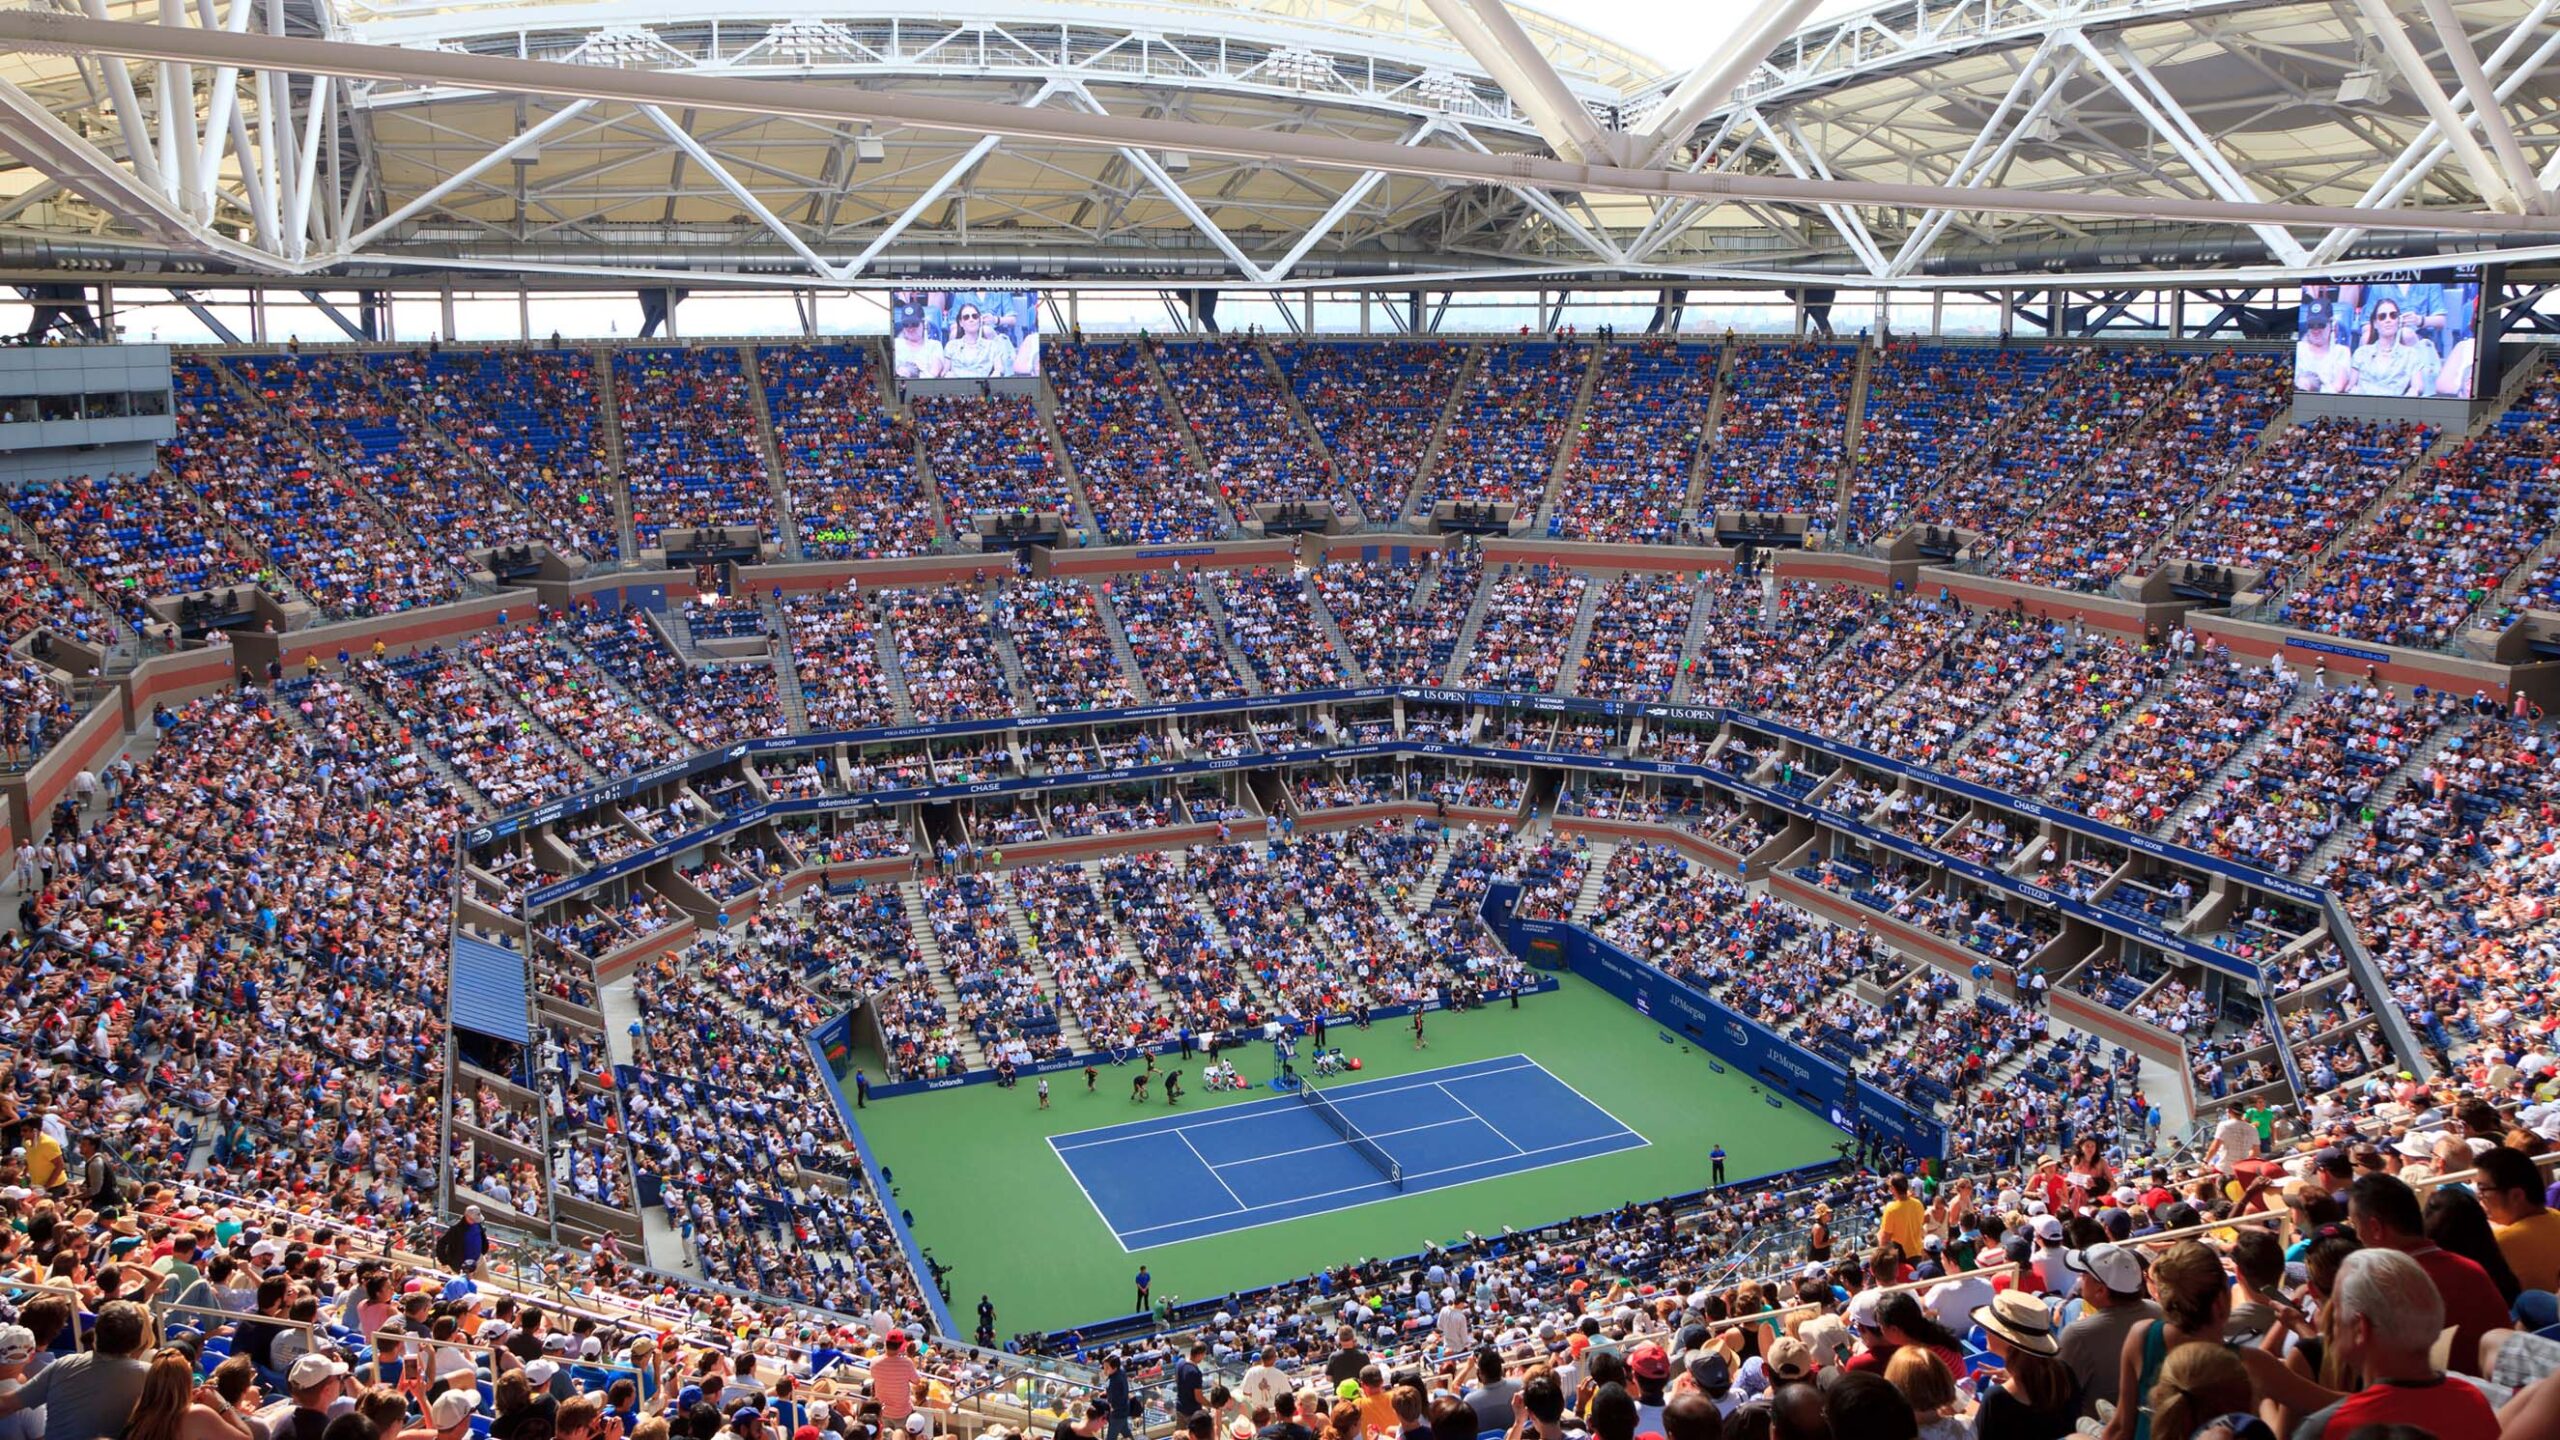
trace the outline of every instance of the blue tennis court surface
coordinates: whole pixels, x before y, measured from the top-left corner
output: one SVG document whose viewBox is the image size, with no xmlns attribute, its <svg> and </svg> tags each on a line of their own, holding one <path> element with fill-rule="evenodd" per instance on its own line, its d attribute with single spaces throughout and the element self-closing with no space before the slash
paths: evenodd
<svg viewBox="0 0 2560 1440">
<path fill-rule="evenodd" d="M 1412 1075 L 1322 1086 L 1323 1094 L 1403 1170 L 1402 1192 L 1300 1098 L 1292 1094 L 1191 1114 L 1163 1114 L 1127 1124 L 1051 1137 L 1049 1142 L 1123 1249 L 1134 1251 L 1227 1233 L 1647 1146 L 1650 1142 L 1526 1056 L 1515 1054 Z"/>
</svg>

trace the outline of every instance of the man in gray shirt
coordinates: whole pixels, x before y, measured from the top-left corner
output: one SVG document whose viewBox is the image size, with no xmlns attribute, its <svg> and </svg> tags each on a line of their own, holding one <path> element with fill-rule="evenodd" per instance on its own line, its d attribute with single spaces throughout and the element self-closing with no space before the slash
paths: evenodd
<svg viewBox="0 0 2560 1440">
<path fill-rule="evenodd" d="M 2095 1419 L 2098 1401 L 2117 1402 L 2125 1337 L 2144 1321 L 2161 1318 L 2160 1308 L 2145 1296 L 2142 1264 L 2131 1251 L 2110 1243 L 2064 1253 L 2066 1267 L 2080 1276 L 2077 1293 L 2086 1302 L 2087 1310 L 2060 1333 L 2059 1358 L 2079 1382 L 2081 1415 Z"/>
<path fill-rule="evenodd" d="M 153 1320 L 144 1305 L 118 1300 L 101 1309 L 93 1331 L 94 1349 L 59 1360 L 18 1390 L 0 1398 L 0 1417 L 37 1404 L 46 1407 L 46 1440 L 117 1440 L 124 1432 L 149 1367 L 143 1356 L 153 1342 Z"/>
<path fill-rule="evenodd" d="M 1479 1434 L 1491 1430 L 1508 1430 L 1513 1422 L 1512 1395 L 1519 1387 L 1519 1382 L 1504 1377 L 1504 1365 L 1500 1352 L 1488 1344 L 1476 1351 L 1477 1386 L 1465 1394 L 1466 1402 L 1474 1412 Z"/>
</svg>

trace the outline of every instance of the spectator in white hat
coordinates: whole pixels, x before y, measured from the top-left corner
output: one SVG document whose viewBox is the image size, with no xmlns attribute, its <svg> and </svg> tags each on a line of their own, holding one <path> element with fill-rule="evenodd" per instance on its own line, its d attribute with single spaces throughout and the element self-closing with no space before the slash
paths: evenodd
<svg viewBox="0 0 2560 1440">
<path fill-rule="evenodd" d="M 2160 1308 L 2145 1295 L 2141 1263 L 2129 1249 L 2102 1244 L 2076 1254 L 2079 1264 L 2068 1266 L 2079 1275 L 2077 1294 L 2086 1307 L 2080 1317 L 2063 1329 L 2058 1341 L 2058 1357 L 2077 1382 L 2081 1414 L 2094 1418 L 2098 1402 L 2116 1403 L 2121 1358 L 2127 1334 L 2161 1316 Z"/>
</svg>

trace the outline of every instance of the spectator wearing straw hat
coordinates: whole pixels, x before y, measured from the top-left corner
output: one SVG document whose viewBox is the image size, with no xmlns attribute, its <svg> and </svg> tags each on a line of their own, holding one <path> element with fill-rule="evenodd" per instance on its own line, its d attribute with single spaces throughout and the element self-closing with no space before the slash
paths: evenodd
<svg viewBox="0 0 2560 1440">
<path fill-rule="evenodd" d="M 2001 1292 L 1990 1305 L 1976 1309 L 1969 1318 L 1983 1330 L 1990 1353 L 2004 1367 L 1998 1382 L 1982 1389 L 1976 1427 L 1977 1440 L 2053 1440 L 2073 1432 L 2081 1409 L 2080 1387 L 2069 1367 L 2061 1359 L 2051 1311 L 2039 1297 L 2015 1290 Z"/>
</svg>

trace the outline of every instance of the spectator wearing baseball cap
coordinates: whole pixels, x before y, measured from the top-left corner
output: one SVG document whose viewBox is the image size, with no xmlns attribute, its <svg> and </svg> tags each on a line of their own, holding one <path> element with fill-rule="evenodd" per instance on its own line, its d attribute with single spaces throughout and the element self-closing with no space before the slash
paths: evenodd
<svg viewBox="0 0 2560 1440">
<path fill-rule="evenodd" d="M 1658 1432 L 1662 1429 L 1666 1387 L 1671 1375 L 1669 1355 L 1660 1344 L 1648 1340 L 1635 1346 L 1628 1354 L 1628 1369 L 1635 1383 L 1634 1392 L 1638 1414 L 1637 1432 Z"/>
<path fill-rule="evenodd" d="M 2079 1276 L 2076 1292 L 2087 1308 L 2059 1336 L 2057 1357 L 2075 1381 L 2081 1413 L 2094 1418 L 2098 1401 L 2116 1403 L 2120 1379 L 2118 1374 L 2127 1334 L 2161 1317 L 2160 1308 L 2145 1295 L 2141 1262 L 2132 1251 L 2114 1245 L 2098 1245 L 2084 1251 L 2066 1253 L 2064 1265 Z"/>
<path fill-rule="evenodd" d="M 901 1426 L 914 1407 L 914 1387 L 917 1373 L 905 1331 L 893 1329 L 884 1337 L 884 1354 L 871 1363 L 871 1377 L 875 1398 L 880 1406 L 884 1429 Z"/>
<path fill-rule="evenodd" d="M 397 1440 L 458 1440 L 469 1431 L 475 1407 L 474 1396 L 463 1391 L 450 1390 L 434 1397 L 426 1407 L 427 1424 L 400 1431 Z"/>
</svg>

